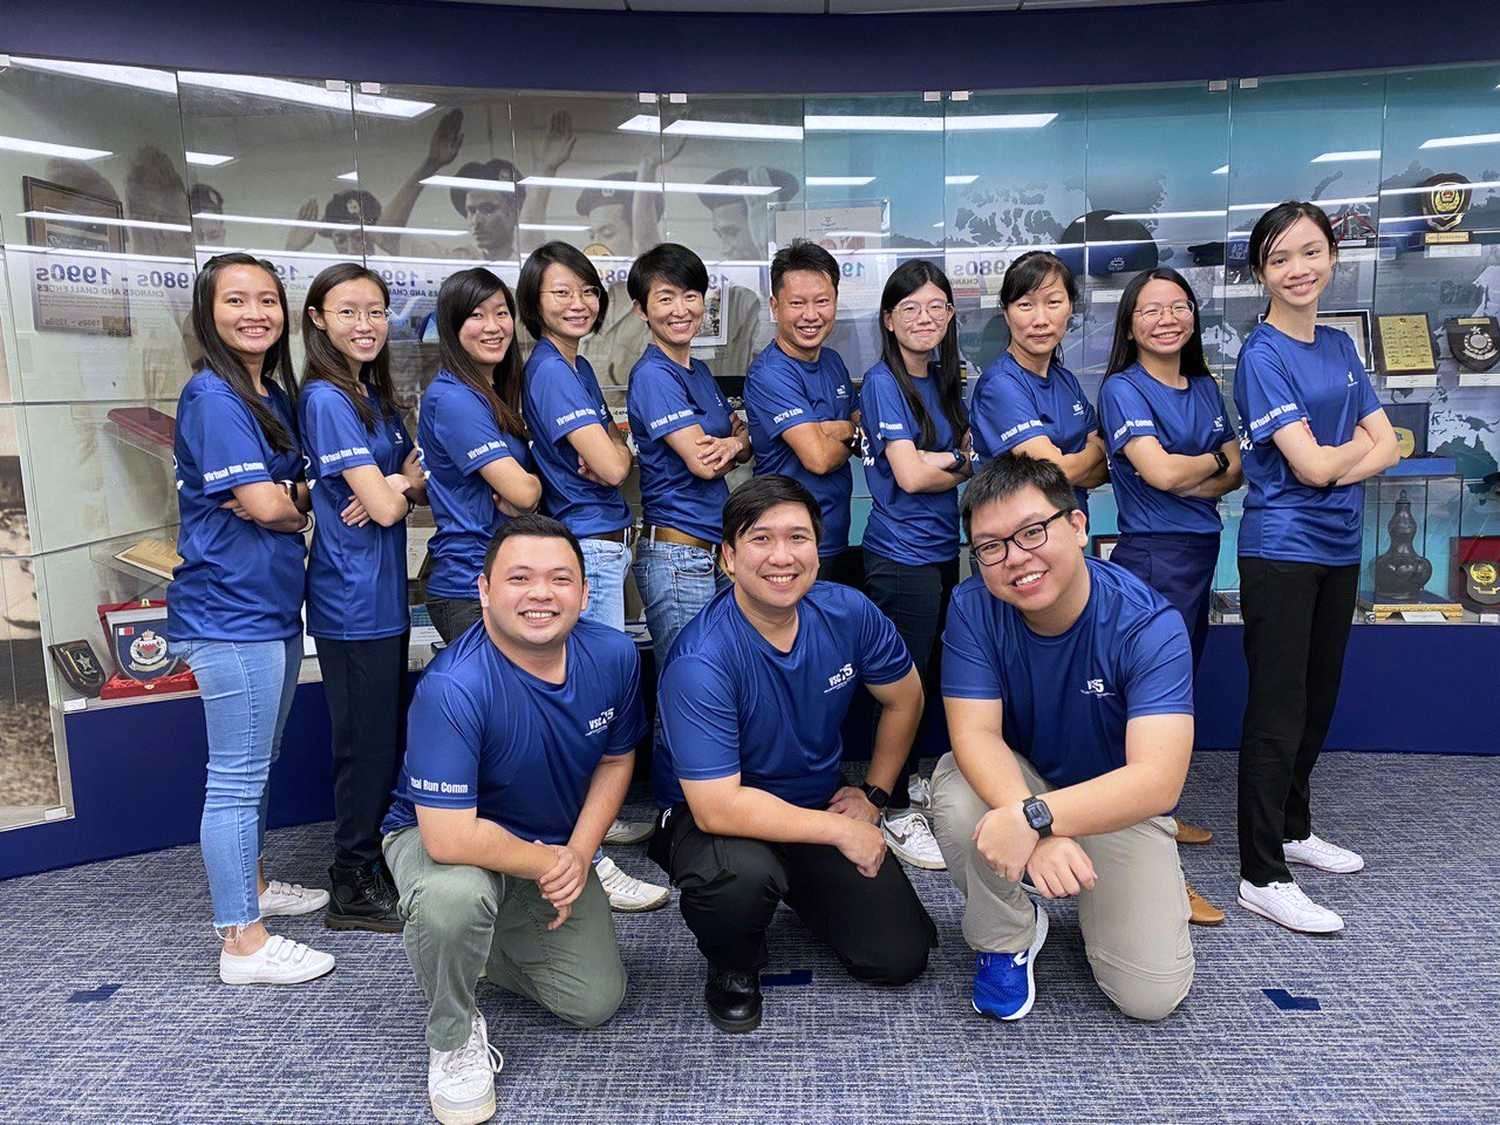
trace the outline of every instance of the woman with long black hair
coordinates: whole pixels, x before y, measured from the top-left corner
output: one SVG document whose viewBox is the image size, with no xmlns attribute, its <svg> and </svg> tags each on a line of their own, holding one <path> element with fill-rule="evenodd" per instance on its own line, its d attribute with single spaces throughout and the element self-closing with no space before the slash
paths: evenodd
<svg viewBox="0 0 1500 1125">
<path fill-rule="evenodd" d="M 1234 395 L 1244 434 L 1244 475 L 1249 486 L 1238 541 L 1245 651 L 1250 677 L 1239 763 L 1240 904 L 1292 930 L 1321 933 L 1343 930 L 1343 918 L 1306 897 L 1289 873 L 1289 861 L 1340 874 L 1357 871 L 1365 864 L 1360 854 L 1321 839 L 1311 831 L 1310 779 L 1334 712 L 1358 585 L 1364 481 L 1398 461 L 1397 441 L 1349 336 L 1316 322 L 1319 298 L 1333 276 L 1338 246 L 1328 216 L 1314 203 L 1288 201 L 1265 212 L 1252 229 L 1247 252 L 1251 268 L 1270 298 L 1265 320 L 1247 338 L 1238 358 Z"/>
<path fill-rule="evenodd" d="M 312 523 L 295 418 L 296 387 L 286 335 L 286 294 L 270 263 L 239 253 L 211 257 L 196 276 L 191 323 L 203 357 L 178 399 L 174 447 L 180 519 L 178 550 L 182 558 L 168 589 L 168 635 L 173 653 L 188 661 L 200 687 L 207 729 L 208 764 L 200 840 L 213 904 L 214 928 L 223 942 L 218 971 L 224 984 L 292 984 L 320 977 L 334 968 L 333 956 L 266 932 L 264 917 L 315 912 L 328 903 L 328 892 L 265 879 L 260 862 L 264 845 L 269 775 L 294 696 L 302 655 L 300 609 L 303 602 L 305 533 Z"/>
<path fill-rule="evenodd" d="M 440 347 L 440 370 L 421 398 L 417 431 L 428 475 L 427 489 L 437 529 L 428 547 L 433 561 L 426 582 L 426 603 L 434 626 L 449 645 L 482 616 L 477 584 L 490 538 L 508 518 L 535 509 L 541 497 L 541 483 L 533 468 L 528 429 L 521 413 L 522 369 L 515 341 L 516 304 L 508 285 L 486 268 L 474 267 L 450 275 L 440 287 L 436 315 Z"/>
<path fill-rule="evenodd" d="M 882 357 L 864 376 L 860 397 L 866 479 L 873 503 L 863 541 L 865 592 L 895 624 L 932 699 L 939 637 L 950 596 L 959 579 L 958 485 L 969 477 L 968 414 L 963 401 L 963 380 L 951 284 L 941 269 L 931 262 L 919 259 L 903 263 L 887 279 L 880 302 Z M 911 807 L 913 761 L 908 757 L 890 794 L 872 793 L 871 800 L 883 806 L 882 826 L 890 848 L 904 861 L 927 869 L 943 869 L 943 858 L 925 817 Z M 919 806 L 927 783 L 917 780 Z"/>
<path fill-rule="evenodd" d="M 306 354 L 298 409 L 317 523 L 307 573 L 307 624 L 315 641 L 331 720 L 334 775 L 334 859 L 330 869 L 331 899 L 324 917 L 329 928 L 399 932 L 395 889 L 382 860 L 380 828 L 399 769 L 409 622 L 406 591 L 406 515 L 426 495 L 421 463 L 395 403 L 387 346 L 389 291 L 379 275 L 355 263 L 339 263 L 320 272 L 309 289 L 303 311 L 302 333 Z"/>
<path fill-rule="evenodd" d="M 1165 266 L 1135 275 L 1121 294 L 1112 349 L 1099 397 L 1101 428 L 1108 447 L 1110 475 L 1122 535 L 1110 558 L 1150 585 L 1180 612 L 1188 629 L 1195 673 L 1207 638 L 1212 583 L 1219 553 L 1221 526 L 1217 498 L 1238 487 L 1242 479 L 1238 442 L 1218 387 L 1204 359 L 1196 299 L 1185 277 Z M 1225 915 L 1188 885 L 1192 922 L 1206 925 L 1221 924 Z M 1178 819 L 1178 843 L 1206 844 L 1213 833 Z"/>
</svg>

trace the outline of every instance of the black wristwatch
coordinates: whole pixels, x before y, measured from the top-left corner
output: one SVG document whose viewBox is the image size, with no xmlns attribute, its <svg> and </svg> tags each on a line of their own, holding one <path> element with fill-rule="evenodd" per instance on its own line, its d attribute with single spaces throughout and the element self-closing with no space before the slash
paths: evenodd
<svg viewBox="0 0 1500 1125">
<path fill-rule="evenodd" d="M 1023 801 L 1022 810 L 1028 825 L 1044 839 L 1052 835 L 1052 815 L 1050 809 L 1040 797 L 1032 796 Z"/>
<path fill-rule="evenodd" d="M 1213 476 L 1217 477 L 1227 472 L 1230 466 L 1230 462 L 1226 454 L 1220 449 L 1215 449 L 1210 452 L 1218 464 Z"/>
<path fill-rule="evenodd" d="M 960 471 L 969 464 L 969 458 L 960 450 L 955 449 L 951 451 L 954 459 L 954 463 L 949 470 L 951 472 L 956 472 Z"/>
<path fill-rule="evenodd" d="M 861 787 L 864 793 L 870 803 L 878 810 L 885 809 L 890 799 L 890 794 L 880 787 L 871 784 Z"/>
</svg>

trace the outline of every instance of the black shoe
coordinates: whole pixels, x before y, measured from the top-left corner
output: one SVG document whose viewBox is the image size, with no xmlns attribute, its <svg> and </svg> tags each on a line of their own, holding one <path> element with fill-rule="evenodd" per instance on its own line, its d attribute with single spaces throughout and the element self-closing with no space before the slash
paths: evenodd
<svg viewBox="0 0 1500 1125">
<path fill-rule="evenodd" d="M 330 869 L 330 899 L 325 912 L 325 927 L 336 930 L 360 930 L 384 933 L 400 933 L 404 925 L 397 913 L 398 894 L 385 876 L 379 861 L 367 865 L 353 866 L 334 865 Z"/>
<path fill-rule="evenodd" d="M 729 1032 L 751 1032 L 760 1025 L 762 1010 L 762 997 L 758 973 L 751 971 L 717 969 L 711 966 L 705 988 L 705 1002 L 711 1021 L 718 1027 Z"/>
</svg>

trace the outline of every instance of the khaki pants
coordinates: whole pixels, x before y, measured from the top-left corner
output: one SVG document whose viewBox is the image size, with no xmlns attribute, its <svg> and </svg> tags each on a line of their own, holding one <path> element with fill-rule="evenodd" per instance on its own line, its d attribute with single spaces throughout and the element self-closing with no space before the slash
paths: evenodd
<svg viewBox="0 0 1500 1125">
<path fill-rule="evenodd" d="M 385 838 L 384 853 L 400 893 L 399 912 L 405 922 L 403 940 L 411 964 L 428 1004 L 427 1043 L 434 1050 L 455 1050 L 469 1038 L 477 983 L 482 975 L 501 988 L 530 998 L 574 1026 L 595 1027 L 610 1019 L 624 998 L 626 976 L 617 947 L 608 899 L 592 869 L 568 921 L 553 931 L 545 928 L 557 913 L 541 896 L 536 882 L 467 865 L 436 863 L 426 852 L 416 827 L 396 831 Z"/>
<path fill-rule="evenodd" d="M 1171 818 L 1155 817 L 1113 832 L 1076 838 L 1095 868 L 1097 884 L 1077 897 L 1079 923 L 1091 969 L 1100 988 L 1122 1012 L 1139 1020 L 1159 1020 L 1170 1014 L 1187 994 L 1196 968 L 1188 928 L 1189 908 L 1175 840 L 1175 825 Z M 935 833 L 954 883 L 967 898 L 962 933 L 972 949 L 989 952 L 1016 952 L 1028 948 L 1034 936 L 1035 913 L 1026 893 L 982 859 L 972 838 L 976 824 L 990 808 L 973 792 L 950 752 L 941 758 L 933 774 L 932 803 Z M 1049 790 L 1026 759 L 1016 758 L 1033 794 Z"/>
</svg>

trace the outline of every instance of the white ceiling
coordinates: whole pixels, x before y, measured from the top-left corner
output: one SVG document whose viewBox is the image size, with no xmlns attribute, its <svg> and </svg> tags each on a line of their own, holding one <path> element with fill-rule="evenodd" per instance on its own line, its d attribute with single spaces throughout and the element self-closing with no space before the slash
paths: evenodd
<svg viewBox="0 0 1500 1125">
<path fill-rule="evenodd" d="M 815 14 L 938 13 L 960 11 L 1006 11 L 1104 7 L 1146 3 L 1195 3 L 1203 0 L 457 0 L 464 3 L 510 6 L 645 12 L 663 12 L 672 11 L 737 14 Z"/>
</svg>

